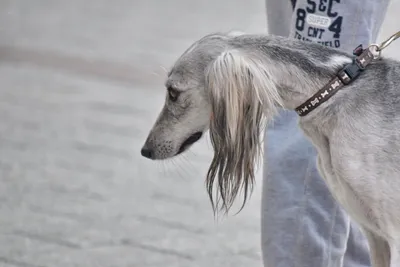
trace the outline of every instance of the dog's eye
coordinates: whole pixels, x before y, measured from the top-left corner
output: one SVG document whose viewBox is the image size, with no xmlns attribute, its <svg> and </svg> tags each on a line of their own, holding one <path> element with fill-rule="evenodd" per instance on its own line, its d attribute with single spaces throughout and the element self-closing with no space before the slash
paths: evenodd
<svg viewBox="0 0 400 267">
<path fill-rule="evenodd" d="M 168 91 L 169 99 L 173 102 L 177 101 L 178 97 L 179 97 L 179 92 L 176 90 L 170 87 L 169 86 Z"/>
</svg>

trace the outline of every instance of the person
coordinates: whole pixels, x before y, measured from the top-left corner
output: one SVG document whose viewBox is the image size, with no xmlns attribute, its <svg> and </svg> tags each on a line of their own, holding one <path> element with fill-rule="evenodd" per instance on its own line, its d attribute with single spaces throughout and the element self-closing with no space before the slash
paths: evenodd
<svg viewBox="0 0 400 267">
<path fill-rule="evenodd" d="M 334 199 L 316 168 L 316 150 L 297 126 L 298 115 L 293 111 L 283 111 L 265 133 L 265 150 L 263 178 L 261 226 L 262 234 L 262 251 L 264 267 L 361 267 L 370 266 L 370 262 L 367 241 L 357 224 L 350 219 L 348 215 Z M 375 42 L 383 21 L 390 0 L 266 0 L 267 20 L 269 33 L 321 44 L 350 52 L 361 43 L 364 48 Z"/>
</svg>

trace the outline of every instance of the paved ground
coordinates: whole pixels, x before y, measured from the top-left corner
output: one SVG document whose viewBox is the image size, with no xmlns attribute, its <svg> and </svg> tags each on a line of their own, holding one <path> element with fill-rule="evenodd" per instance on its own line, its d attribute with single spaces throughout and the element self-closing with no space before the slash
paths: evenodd
<svg viewBox="0 0 400 267">
<path fill-rule="evenodd" d="M 35 1 L 13 0 L 1 0 L 0 5 L 0 243 L 0 267 L 47 267 L 202 266 L 261 266 L 259 238 L 260 175 L 253 198 L 242 213 L 215 222 L 204 188 L 204 178 L 210 158 L 211 149 L 208 141 L 204 140 L 185 156 L 165 163 L 154 163 L 141 158 L 139 151 L 146 135 L 162 105 L 164 90 L 162 85 L 165 75 L 163 67 L 168 68 L 177 56 L 194 40 L 209 32 L 236 29 L 253 32 L 264 32 L 266 23 L 263 0 L 204 0 L 200 1 L 178 0 L 165 1 L 147 0 L 89 0 L 39 0 Z M 395 0 L 382 35 L 387 35 L 398 29 L 395 15 L 400 8 L 399 0 Z M 397 52 L 393 47 L 386 50 Z"/>
</svg>

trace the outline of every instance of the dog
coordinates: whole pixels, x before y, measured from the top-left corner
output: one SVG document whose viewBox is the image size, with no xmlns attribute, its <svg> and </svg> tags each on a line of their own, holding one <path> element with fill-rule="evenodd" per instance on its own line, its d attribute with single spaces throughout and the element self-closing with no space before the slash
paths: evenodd
<svg viewBox="0 0 400 267">
<path fill-rule="evenodd" d="M 155 161 L 170 158 L 182 153 L 209 131 L 214 154 L 206 179 L 207 190 L 214 208 L 228 210 L 239 193 L 244 193 L 244 204 L 253 187 L 255 169 L 262 156 L 262 134 L 267 124 L 271 122 L 280 109 L 295 110 L 333 79 L 343 67 L 353 62 L 353 56 L 345 52 L 318 44 L 269 35 L 226 33 L 215 33 L 203 37 L 190 46 L 178 59 L 169 72 L 165 84 L 167 93 L 164 106 L 148 136 L 140 154 Z M 299 116 L 299 126 L 317 149 L 317 168 L 333 195 L 355 221 L 360 224 L 369 242 L 371 260 L 374 267 L 400 267 L 400 62 L 384 57 L 371 63 L 356 79 L 339 90 L 331 97 L 305 116 Z"/>
</svg>

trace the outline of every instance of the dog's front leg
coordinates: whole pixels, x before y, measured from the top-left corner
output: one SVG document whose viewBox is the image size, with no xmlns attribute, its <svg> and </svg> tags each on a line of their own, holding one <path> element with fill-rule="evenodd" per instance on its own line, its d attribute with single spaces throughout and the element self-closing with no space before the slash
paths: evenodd
<svg viewBox="0 0 400 267">
<path fill-rule="evenodd" d="M 399 262 L 390 264 L 390 248 L 388 242 L 379 236 L 368 230 L 364 228 L 364 232 L 366 237 L 367 237 L 370 250 L 370 255 L 372 267 L 398 267 L 400 263 Z"/>
</svg>

